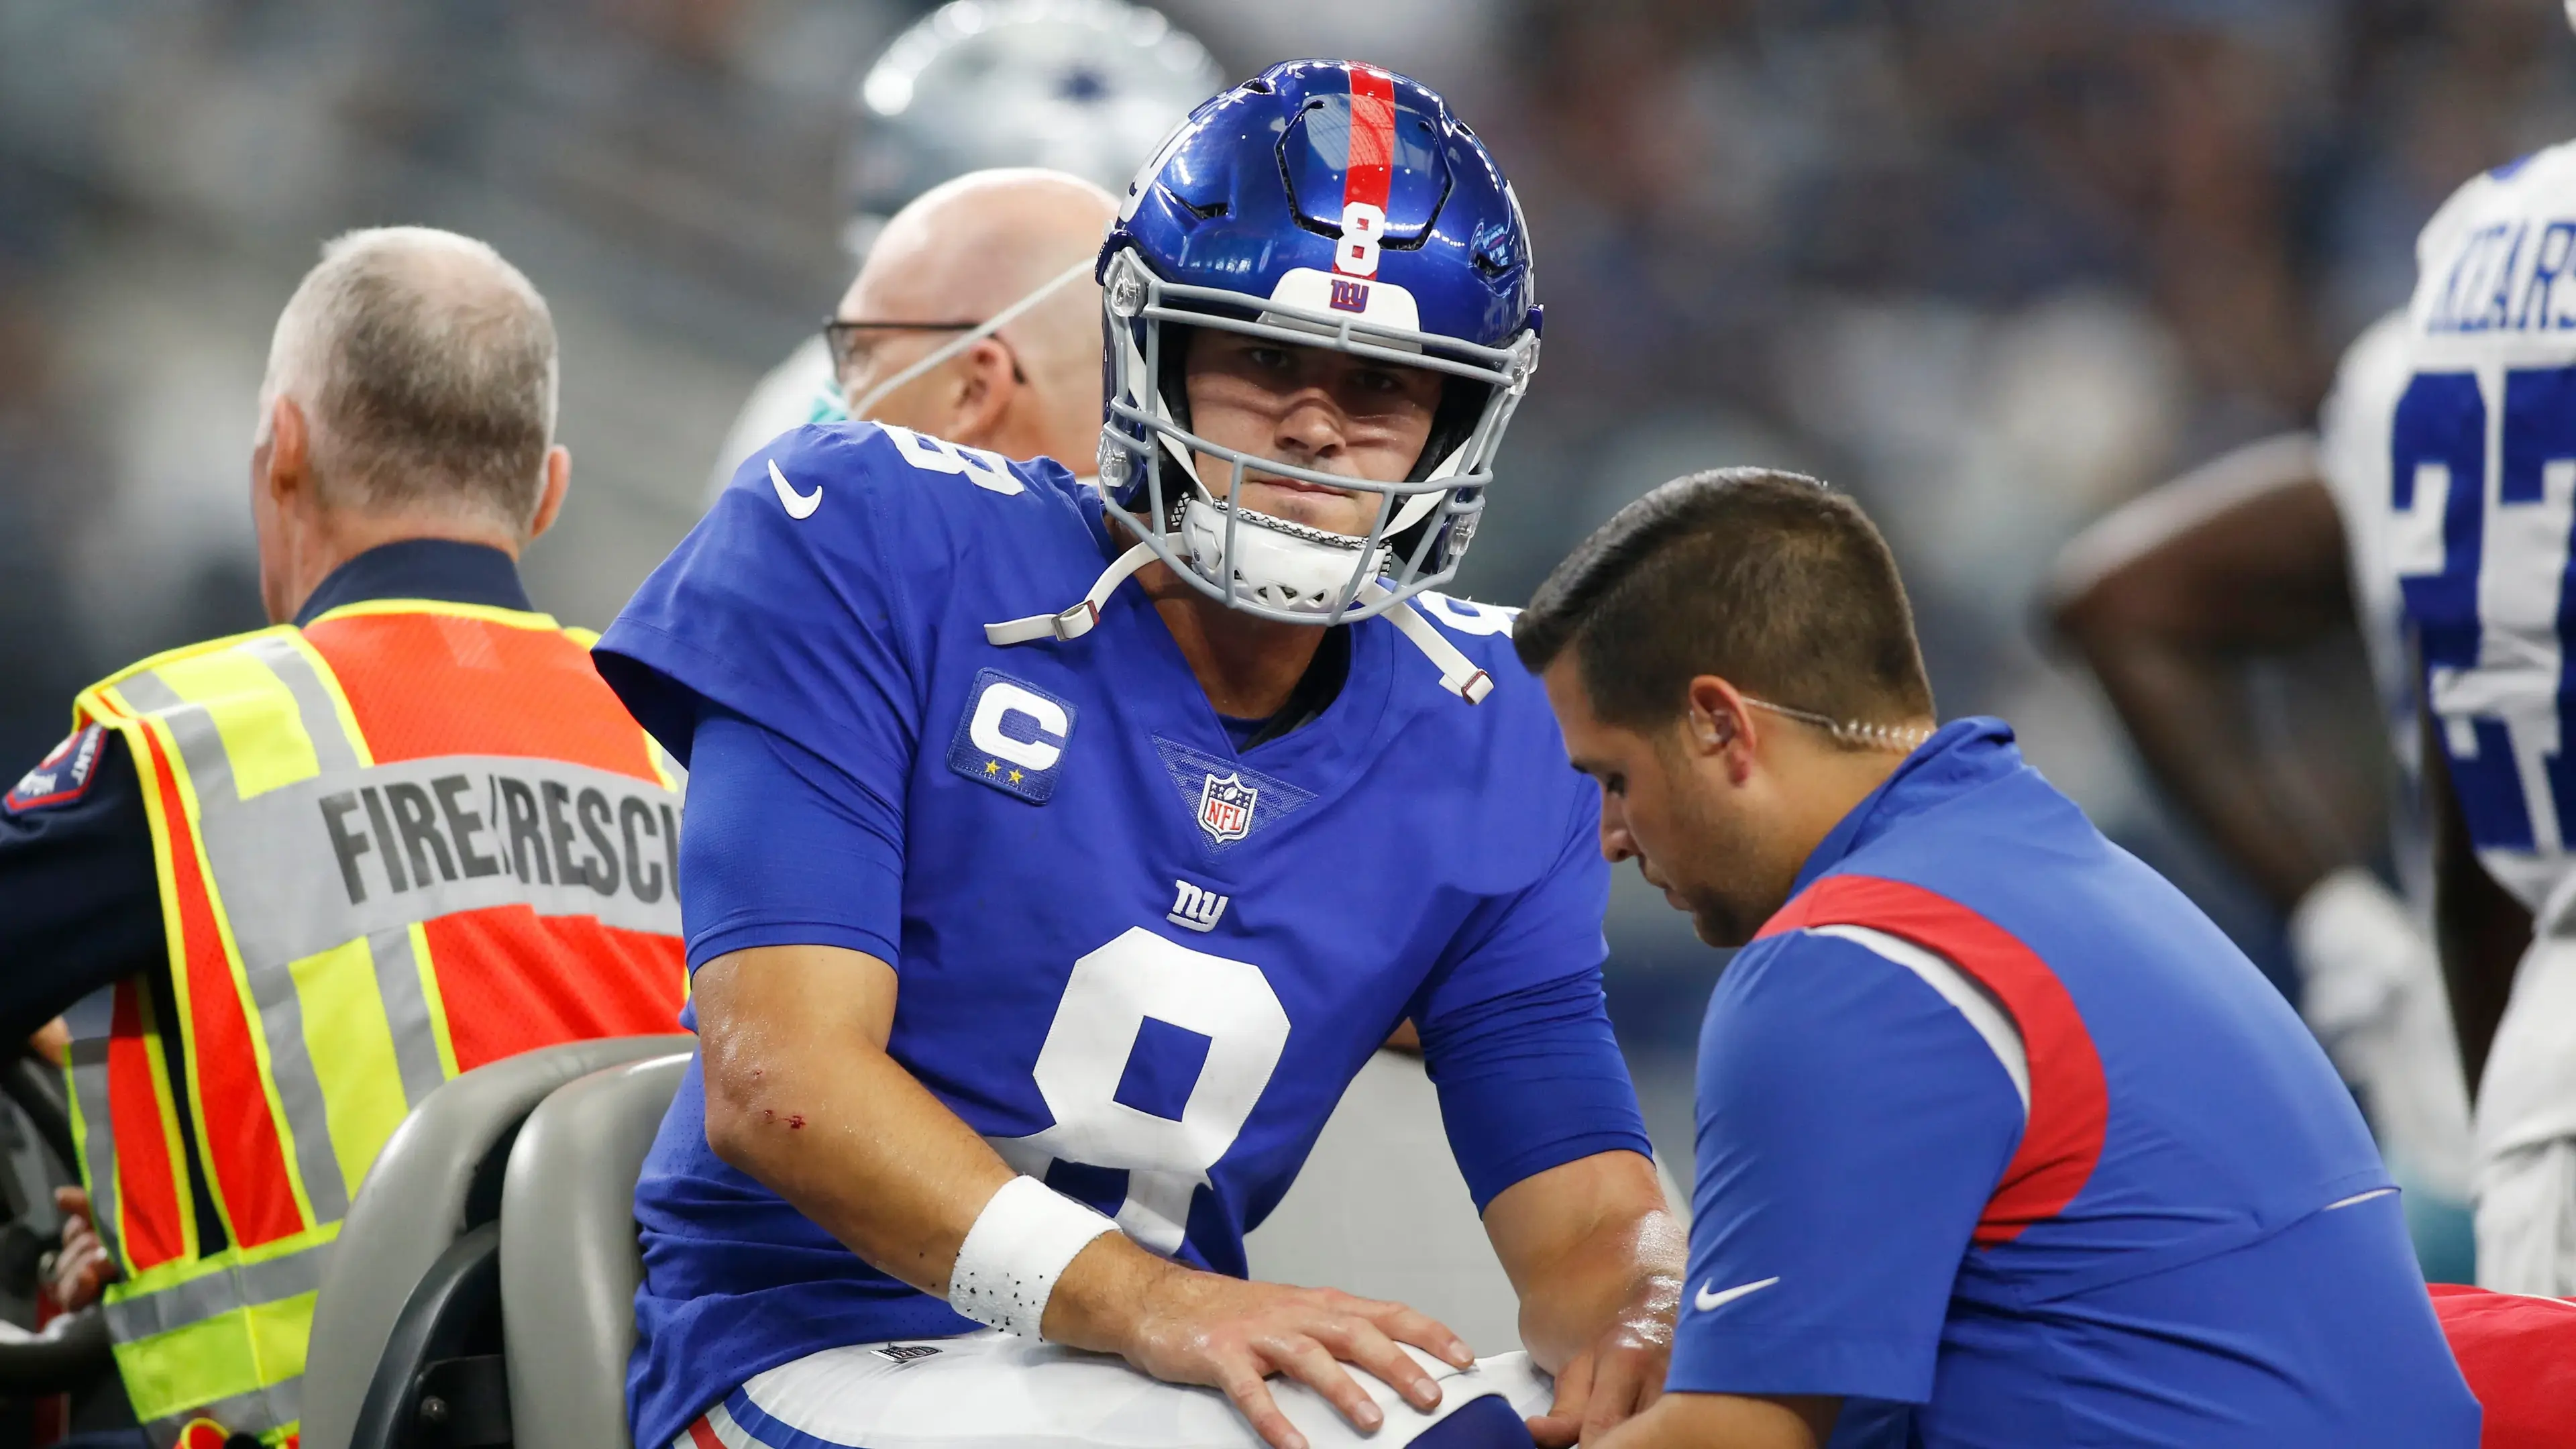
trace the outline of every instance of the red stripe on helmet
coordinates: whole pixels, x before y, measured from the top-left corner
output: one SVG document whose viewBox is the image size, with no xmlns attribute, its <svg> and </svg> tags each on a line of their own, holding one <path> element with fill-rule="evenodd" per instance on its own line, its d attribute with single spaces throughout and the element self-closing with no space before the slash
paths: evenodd
<svg viewBox="0 0 2576 1449">
<path fill-rule="evenodd" d="M 1343 195 L 1344 205 L 1365 204 L 1383 211 L 1389 198 L 1395 139 L 1395 109 L 1392 79 L 1387 72 L 1359 63 L 1346 66 L 1350 80 L 1351 110 L 1350 134 Z"/>
</svg>

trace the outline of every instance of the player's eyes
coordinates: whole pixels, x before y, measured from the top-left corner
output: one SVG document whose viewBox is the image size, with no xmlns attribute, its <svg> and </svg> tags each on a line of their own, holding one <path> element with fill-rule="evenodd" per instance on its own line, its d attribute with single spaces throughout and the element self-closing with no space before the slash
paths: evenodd
<svg viewBox="0 0 2576 1449">
<path fill-rule="evenodd" d="M 1606 794 L 1624 797 L 1626 784 L 1624 775 L 1614 773 L 1601 778 L 1601 787 Z"/>
</svg>

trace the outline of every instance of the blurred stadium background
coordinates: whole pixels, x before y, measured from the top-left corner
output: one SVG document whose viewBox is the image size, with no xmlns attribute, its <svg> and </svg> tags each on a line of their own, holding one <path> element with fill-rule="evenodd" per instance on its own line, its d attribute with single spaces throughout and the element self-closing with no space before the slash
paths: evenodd
<svg viewBox="0 0 2576 1449">
<path fill-rule="evenodd" d="M 2342 344 L 2410 287 L 2414 232 L 2460 179 L 2576 131 L 2576 44 L 2547 0 L 1169 0 L 1234 78 L 1291 55 L 1338 53 L 1394 66 L 1446 92 L 1510 167 L 1532 220 L 1548 317 L 1545 359 L 1467 573 L 1475 597 L 1517 603 L 1581 532 L 1668 475 L 1726 461 L 1799 466 L 1859 492 L 1891 534 L 1914 589 L 1944 714 L 2004 713 L 2039 764 L 2114 835 L 2167 870 L 2276 970 L 2279 923 L 2161 808 L 2087 681 L 2051 658 L 2032 601 L 2054 549 L 2104 509 L 2229 445 L 2309 422 Z M 572 505 L 528 563 L 540 605 L 598 627 L 693 520 L 721 435 L 756 378 L 823 314 L 841 288 L 853 77 L 924 6 L 905 0 L 163 0 L 10 0 L 0 17 L 0 768 L 31 761 L 57 737 L 75 688 L 148 650 L 261 623 L 245 494 L 247 440 L 271 320 L 324 237 L 359 224 L 426 222 L 488 237 L 550 296 L 565 346 L 563 435 L 576 457 Z M 1688 1053 L 1715 960 L 1656 896 L 1625 876 L 1613 914 L 1612 1000 L 1660 1141 L 1688 1181 Z M 2357 657 L 2276 668 L 2274 726 L 2324 758 L 2378 758 Z"/>
</svg>

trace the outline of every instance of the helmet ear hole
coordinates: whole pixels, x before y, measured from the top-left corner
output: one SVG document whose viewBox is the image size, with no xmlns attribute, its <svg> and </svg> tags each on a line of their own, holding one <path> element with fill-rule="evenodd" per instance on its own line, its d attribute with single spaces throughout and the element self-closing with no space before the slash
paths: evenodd
<svg viewBox="0 0 2576 1449">
<path fill-rule="evenodd" d="M 1189 355 L 1201 329 L 1185 324 L 1166 322 L 1161 329 L 1161 349 L 1155 386 L 1173 422 L 1184 431 L 1194 430 L 1187 388 L 1187 366 Z"/>
<path fill-rule="evenodd" d="M 1491 398 L 1492 386 L 1472 379 L 1450 376 L 1442 378 L 1443 387 L 1424 446 L 1406 481 L 1422 482 L 1471 437 Z"/>
</svg>

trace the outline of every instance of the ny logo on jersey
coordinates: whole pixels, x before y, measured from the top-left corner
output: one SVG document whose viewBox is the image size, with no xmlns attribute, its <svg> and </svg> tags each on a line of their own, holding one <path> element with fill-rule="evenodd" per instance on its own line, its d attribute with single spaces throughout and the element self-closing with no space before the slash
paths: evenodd
<svg viewBox="0 0 2576 1449">
<path fill-rule="evenodd" d="M 1205 890 L 1186 881 L 1176 880 L 1177 896 L 1175 904 L 1166 917 L 1173 923 L 1201 933 L 1209 932 L 1218 924 L 1230 902 L 1230 897 Z"/>
<path fill-rule="evenodd" d="M 1244 785 L 1238 772 L 1221 776 L 1208 772 L 1200 794 L 1197 821 L 1213 843 L 1220 845 L 1244 839 L 1250 832 L 1260 791 L 1255 787 Z"/>
</svg>

